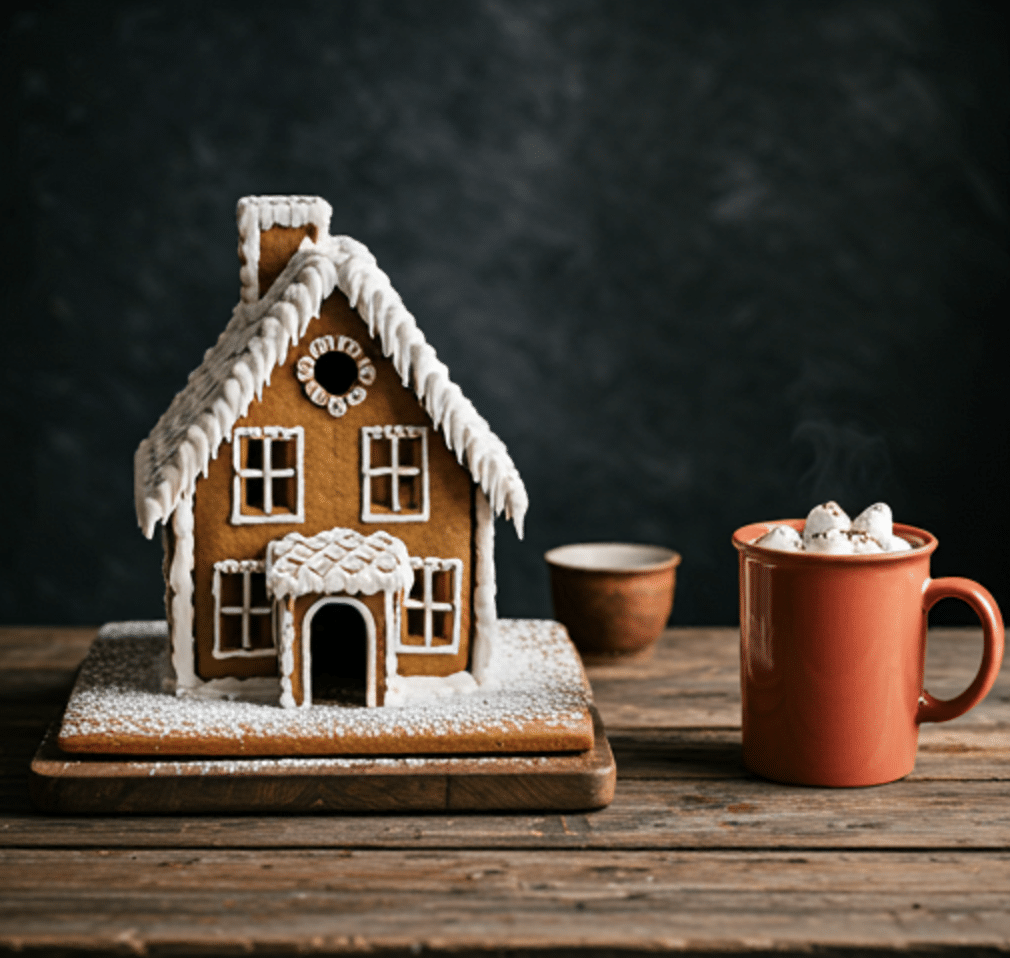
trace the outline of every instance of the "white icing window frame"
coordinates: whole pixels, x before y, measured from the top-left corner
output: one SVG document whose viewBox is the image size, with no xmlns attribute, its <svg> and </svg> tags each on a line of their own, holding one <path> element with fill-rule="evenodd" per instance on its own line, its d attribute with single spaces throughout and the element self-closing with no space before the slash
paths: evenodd
<svg viewBox="0 0 1010 958">
<path fill-rule="evenodd" d="M 403 631 L 398 633 L 395 652 L 407 654 L 457 654 L 460 646 L 461 620 L 461 595 L 463 563 L 460 559 L 452 558 L 447 559 L 432 557 L 411 557 L 411 564 L 416 576 L 419 572 L 423 577 L 422 600 L 414 599 L 408 594 L 402 599 Z M 452 640 L 449 645 L 433 645 L 433 612 L 450 612 L 453 617 Z M 407 644 L 403 641 L 408 619 L 408 610 L 424 610 L 424 645 Z M 433 576 L 434 572 L 448 572 L 452 574 L 451 602 L 436 602 L 433 595 Z"/>
<path fill-rule="evenodd" d="M 272 426 L 268 427 L 236 427 L 233 431 L 232 441 L 233 453 L 233 482 L 231 523 L 235 525 L 272 523 L 304 523 L 304 430 L 303 426 L 287 427 Z M 274 513 L 272 507 L 272 479 L 292 478 L 296 479 L 296 508 L 294 512 Z M 262 479 L 264 484 L 264 511 L 260 513 L 247 513 L 242 511 L 244 503 L 243 480 Z M 271 462 L 272 440 L 294 441 L 296 448 L 295 467 L 273 470 Z M 263 461 L 261 470 L 242 467 L 242 441 L 250 439 L 263 440 Z"/>
<path fill-rule="evenodd" d="M 387 425 L 381 426 L 361 427 L 362 523 L 428 522 L 430 516 L 430 484 L 429 477 L 428 426 L 398 426 Z M 416 512 L 402 512 L 399 501 L 399 481 L 401 477 L 418 475 L 421 479 L 421 508 Z M 392 509 L 388 512 L 372 512 L 372 478 L 386 475 L 390 476 Z M 402 466 L 399 461 L 399 443 L 401 439 L 421 439 L 421 466 Z M 386 440 L 390 442 L 390 465 L 377 467 L 371 466 L 371 444 L 373 440 Z"/>
<path fill-rule="evenodd" d="M 253 606 L 251 600 L 251 574 L 265 574 L 265 562 L 261 560 L 242 560 L 228 559 L 214 563 L 213 570 L 212 592 L 214 600 L 214 643 L 212 653 L 215 659 L 268 657 L 276 655 L 277 626 L 274 603 L 267 606 Z M 272 647 L 256 649 L 250 647 L 250 623 L 253 615 L 271 615 L 271 633 Z M 221 649 L 221 622 L 224 615 L 241 617 L 242 649 Z M 223 606 L 221 598 L 222 586 L 222 574 L 242 574 L 242 606 Z"/>
</svg>

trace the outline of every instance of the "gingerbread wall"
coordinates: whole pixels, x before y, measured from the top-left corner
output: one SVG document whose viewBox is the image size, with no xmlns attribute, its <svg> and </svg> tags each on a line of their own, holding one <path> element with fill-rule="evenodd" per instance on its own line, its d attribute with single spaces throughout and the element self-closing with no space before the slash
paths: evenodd
<svg viewBox="0 0 1010 958">
<path fill-rule="evenodd" d="M 304 427 L 304 522 L 232 525 L 233 444 L 223 443 L 205 478 L 198 479 L 194 496 L 195 544 L 194 564 L 196 671 L 201 678 L 277 675 L 276 658 L 213 657 L 214 609 L 212 586 L 214 563 L 225 559 L 262 559 L 269 541 L 295 531 L 307 536 L 338 526 L 354 529 L 366 536 L 382 528 L 403 541 L 412 557 L 458 558 L 463 561 L 460 645 L 457 654 L 399 654 L 400 674 L 445 675 L 467 668 L 472 624 L 474 521 L 474 486 L 468 472 L 456 460 L 411 391 L 403 387 L 391 362 L 383 357 L 378 343 L 369 337 L 367 327 L 340 292 L 336 289 L 308 328 L 299 345 L 289 350 L 285 362 L 274 370 L 260 402 L 254 399 L 246 416 L 235 423 L 235 430 L 247 426 Z M 429 487 L 430 517 L 427 522 L 361 522 L 361 427 L 379 425 L 419 425 L 428 427 Z M 294 370 L 299 359 L 308 355 L 312 340 L 327 334 L 354 338 L 375 367 L 376 376 L 361 404 L 349 406 L 345 415 L 337 417 L 308 400 Z M 376 673 L 384 675 L 385 665 L 380 659 Z"/>
</svg>

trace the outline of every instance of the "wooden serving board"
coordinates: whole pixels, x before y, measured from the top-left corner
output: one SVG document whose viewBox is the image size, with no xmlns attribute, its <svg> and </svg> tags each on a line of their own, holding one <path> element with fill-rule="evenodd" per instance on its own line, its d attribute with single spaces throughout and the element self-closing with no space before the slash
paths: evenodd
<svg viewBox="0 0 1010 958">
<path fill-rule="evenodd" d="M 617 768 L 598 713 L 592 706 L 595 746 L 587 752 L 520 755 L 254 758 L 129 757 L 64 752 L 56 743 L 59 722 L 48 732 L 31 763 L 30 789 L 33 801 L 41 811 L 60 814 L 262 813 L 496 811 L 582 811 L 604 807 L 613 800 Z"/>
</svg>

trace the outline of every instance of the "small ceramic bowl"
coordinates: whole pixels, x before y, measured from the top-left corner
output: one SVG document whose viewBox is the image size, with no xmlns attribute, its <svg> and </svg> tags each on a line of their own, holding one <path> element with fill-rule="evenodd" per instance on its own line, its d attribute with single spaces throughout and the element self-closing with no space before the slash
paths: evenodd
<svg viewBox="0 0 1010 958">
<path fill-rule="evenodd" d="M 648 658 L 668 619 L 673 605 L 676 571 L 682 557 L 677 553 L 662 546 L 618 543 L 586 543 L 560 546 L 544 553 L 549 567 L 555 618 L 565 626 L 586 665 Z"/>
</svg>

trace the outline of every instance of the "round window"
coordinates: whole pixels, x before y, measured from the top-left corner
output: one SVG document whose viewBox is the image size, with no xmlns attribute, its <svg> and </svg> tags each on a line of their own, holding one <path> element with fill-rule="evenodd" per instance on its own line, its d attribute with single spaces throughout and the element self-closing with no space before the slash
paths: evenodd
<svg viewBox="0 0 1010 958">
<path fill-rule="evenodd" d="M 358 379 L 358 367 L 356 362 L 346 353 L 334 350 L 323 354 L 315 361 L 314 377 L 317 383 L 325 390 L 332 395 L 343 395 L 349 392 Z"/>
<path fill-rule="evenodd" d="M 302 382 L 306 396 L 315 404 L 325 408 L 334 417 L 344 416 L 348 407 L 362 403 L 367 395 L 366 387 L 374 382 L 376 375 L 375 367 L 367 357 L 358 343 L 349 337 L 327 335 L 313 340 L 309 345 L 308 354 L 301 357 L 296 364 L 296 376 Z"/>
</svg>

